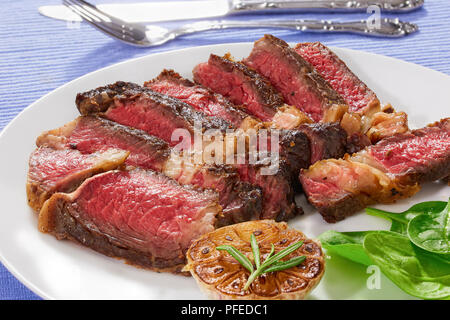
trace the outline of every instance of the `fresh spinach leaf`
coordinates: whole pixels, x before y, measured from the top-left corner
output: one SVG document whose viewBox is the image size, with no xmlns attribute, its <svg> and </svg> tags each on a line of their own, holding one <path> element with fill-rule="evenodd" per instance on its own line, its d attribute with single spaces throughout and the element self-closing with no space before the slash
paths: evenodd
<svg viewBox="0 0 450 320">
<path fill-rule="evenodd" d="M 408 222 L 407 232 L 410 239 L 414 244 L 423 249 L 432 252 L 442 254 L 450 254 L 450 199 L 445 208 L 439 212 L 430 212 L 416 216 Z"/>
<path fill-rule="evenodd" d="M 429 201 L 416 204 L 407 210 L 399 213 L 395 213 L 373 208 L 366 208 L 367 214 L 380 217 L 391 221 L 392 223 L 390 230 L 391 231 L 403 234 L 407 234 L 407 226 L 410 221 L 417 216 L 423 214 L 429 214 L 438 213 L 442 211 L 445 207 L 447 203 L 440 201 Z"/>
<path fill-rule="evenodd" d="M 424 299 L 450 299 L 450 260 L 444 256 L 431 253 L 415 246 L 406 236 L 390 231 L 375 231 L 367 234 L 364 239 L 363 245 L 366 252 L 370 258 L 393 283 L 409 294 Z"/>
<path fill-rule="evenodd" d="M 368 266 L 374 264 L 367 255 L 364 250 L 363 245 L 364 238 L 368 232 L 344 232 L 342 233 L 335 231 L 330 230 L 320 235 L 319 238 L 323 247 L 329 252 L 336 254 L 353 261 Z"/>
</svg>

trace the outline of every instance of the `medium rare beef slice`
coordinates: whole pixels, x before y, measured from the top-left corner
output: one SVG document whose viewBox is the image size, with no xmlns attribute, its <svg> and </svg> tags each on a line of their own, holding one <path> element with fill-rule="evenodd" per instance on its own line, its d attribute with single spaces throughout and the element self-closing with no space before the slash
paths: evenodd
<svg viewBox="0 0 450 320">
<path fill-rule="evenodd" d="M 254 69 L 269 80 L 276 89 L 282 94 L 284 99 L 287 104 L 295 106 L 309 115 L 315 121 L 333 122 L 339 120 L 348 108 L 348 106 L 339 94 L 315 71 L 313 67 L 282 40 L 270 35 L 266 35 L 255 43 L 253 49 L 249 56 L 243 60 L 243 63 Z"/>
<path fill-rule="evenodd" d="M 95 89 L 85 93 L 78 94 L 76 102 L 81 114 L 85 115 L 90 114 L 99 114 L 108 119 L 127 126 L 145 131 L 149 134 L 159 137 L 168 142 L 173 146 L 178 144 L 180 140 L 172 141 L 172 135 L 176 129 L 186 129 L 193 137 L 194 131 L 194 125 L 197 123 L 202 126 L 203 130 L 213 129 L 217 129 L 225 132 L 231 125 L 220 118 L 206 116 L 195 110 L 187 104 L 179 100 L 154 91 L 148 88 L 140 87 L 133 87 L 123 91 L 116 95 L 112 95 L 108 88 L 117 86 L 115 85 L 110 85 L 105 87 Z M 180 148 L 184 149 L 191 146 L 183 144 Z M 101 98 L 107 95 L 108 99 Z"/>
<path fill-rule="evenodd" d="M 333 223 L 342 220 L 369 205 L 377 203 L 390 203 L 400 198 L 410 196 L 419 190 L 418 186 L 405 187 L 396 183 L 392 180 L 383 172 L 368 165 L 361 163 L 352 161 L 348 159 L 336 159 L 323 160 L 316 163 L 307 170 L 303 171 L 300 176 L 300 181 L 307 196 L 308 200 L 319 212 L 326 222 Z"/>
<path fill-rule="evenodd" d="M 214 116 L 223 119 L 231 124 L 235 127 L 244 129 L 258 127 L 258 121 L 241 110 L 241 108 L 237 107 L 222 95 L 213 92 L 205 87 L 198 85 L 187 79 L 183 78 L 177 73 L 172 70 L 163 70 L 158 77 L 151 81 L 147 82 L 143 85 L 153 90 L 178 99 L 190 105 L 197 110 L 204 113 L 209 116 Z"/>
<path fill-rule="evenodd" d="M 179 272 L 185 262 L 185 254 L 191 242 L 203 234 L 214 230 L 215 217 L 219 214 L 221 209 L 217 202 L 217 195 L 210 191 L 200 191 L 186 186 L 182 186 L 173 180 L 161 174 L 148 170 L 137 169 L 130 171 L 112 171 L 92 177 L 84 182 L 77 190 L 70 194 L 60 193 L 54 194 L 45 204 L 39 215 L 39 229 L 43 232 L 52 234 L 59 239 L 69 239 L 82 244 L 108 256 L 125 259 L 130 264 L 161 271 Z"/>
<path fill-rule="evenodd" d="M 381 170 L 394 179 L 400 181 L 404 184 L 424 183 L 442 179 L 450 174 L 450 117 L 436 124 L 420 129 L 414 130 L 410 133 L 400 134 L 384 139 L 376 144 L 371 146 L 356 154 L 353 158 L 358 161 L 368 164 Z"/>
<path fill-rule="evenodd" d="M 26 187 L 28 203 L 35 211 L 39 211 L 46 200 L 55 192 L 70 192 L 74 190 L 86 179 L 96 174 L 115 169 L 123 164 L 128 155 L 128 152 L 114 149 L 109 149 L 101 152 L 85 155 L 76 150 L 68 149 L 59 150 L 46 146 L 42 146 L 37 148 L 31 155 L 29 161 L 29 168 Z"/>
<path fill-rule="evenodd" d="M 253 70 L 238 62 L 233 61 L 229 56 L 221 57 L 211 54 L 207 63 L 203 63 L 196 66 L 193 71 L 194 81 L 228 98 L 233 104 L 246 106 L 247 112 L 264 121 L 270 121 L 276 113 L 278 108 L 284 104 L 283 98 L 267 80 Z"/>
<path fill-rule="evenodd" d="M 259 120 L 254 118 L 235 106 L 224 97 L 190 81 L 181 77 L 179 74 L 171 70 L 164 70 L 157 78 L 146 83 L 147 86 L 154 90 L 174 97 L 182 100 L 190 105 L 197 110 L 211 116 L 215 116 L 230 122 L 236 129 L 241 129 L 244 131 L 251 129 L 257 131 L 265 128 L 264 123 Z M 299 168 L 306 168 L 310 163 L 308 138 L 301 131 L 295 130 L 279 130 L 280 154 L 286 158 L 294 176 L 298 176 Z M 268 149 L 271 150 L 270 134 L 268 132 Z"/>
<path fill-rule="evenodd" d="M 374 92 L 368 88 L 366 84 L 361 81 L 347 66 L 338 56 L 327 47 L 319 42 L 312 43 L 300 43 L 295 47 L 295 51 L 304 59 L 312 65 L 315 69 L 348 104 L 350 112 L 356 112 L 362 114 L 370 113 L 380 109 L 380 102 Z"/>
<path fill-rule="evenodd" d="M 446 118 L 433 125 L 404 134 L 398 134 L 383 140 L 339 161 L 331 160 L 322 160 L 300 173 L 300 180 L 309 200 L 325 217 L 327 221 L 337 221 L 372 203 L 389 203 L 397 199 L 410 196 L 419 190 L 420 184 L 444 178 L 450 175 L 450 119 Z"/>
<path fill-rule="evenodd" d="M 38 138 L 39 144 L 45 144 L 64 149 L 74 148 L 84 154 L 88 154 L 113 148 L 129 151 L 129 155 L 125 163 L 127 165 L 161 172 L 183 184 L 191 184 L 201 188 L 208 188 L 216 190 L 219 194 L 219 202 L 223 209 L 217 220 L 218 225 L 222 225 L 257 219 L 260 215 L 262 203 L 262 194 L 259 188 L 239 180 L 239 175 L 236 169 L 229 166 L 203 165 L 194 165 L 191 159 L 182 157 L 173 151 L 166 142 L 156 137 L 147 134 L 140 130 L 130 128 L 96 116 L 82 116 L 60 128 L 46 132 Z"/>
<path fill-rule="evenodd" d="M 140 129 L 165 141 L 173 144 L 171 137 L 171 132 L 176 129 L 180 128 L 188 130 L 190 132 L 194 132 L 194 123 L 196 120 L 202 123 L 204 129 L 217 129 L 223 132 L 227 128 L 233 127 L 223 120 L 215 117 L 209 117 L 197 111 L 189 105 L 179 100 L 158 93 L 148 88 L 141 88 L 126 91 L 119 96 L 115 97 L 112 102 L 106 108 L 102 108 L 102 116 L 124 125 Z M 248 166 L 245 171 L 258 176 L 260 171 L 265 165 L 259 163 L 254 165 L 247 163 L 243 165 L 230 164 L 238 170 L 241 180 L 256 185 L 262 189 L 264 200 L 268 195 L 264 194 L 264 190 L 277 189 L 287 195 L 276 200 L 285 201 L 289 201 L 289 203 L 281 203 L 274 205 L 278 211 L 273 211 L 271 206 L 263 204 L 263 215 L 267 218 L 275 218 L 280 215 L 284 217 L 290 217 L 301 211 L 295 208 L 294 198 L 290 196 L 293 192 L 292 186 L 289 184 L 292 178 L 281 173 L 288 170 L 286 161 L 279 161 L 280 172 L 273 173 L 279 178 L 273 179 L 261 179 L 257 176 L 251 178 L 247 175 L 243 176 L 241 173 L 242 166 Z M 92 95 L 88 93 L 78 95 L 77 101 L 78 105 L 86 105 L 81 97 Z M 94 92 L 101 94 L 101 89 L 95 89 Z M 282 181 L 287 178 L 288 185 Z M 263 185 L 268 183 L 272 184 L 269 186 Z M 191 146 L 185 146 L 187 149 Z M 278 186 L 273 183 L 278 183 Z"/>
</svg>

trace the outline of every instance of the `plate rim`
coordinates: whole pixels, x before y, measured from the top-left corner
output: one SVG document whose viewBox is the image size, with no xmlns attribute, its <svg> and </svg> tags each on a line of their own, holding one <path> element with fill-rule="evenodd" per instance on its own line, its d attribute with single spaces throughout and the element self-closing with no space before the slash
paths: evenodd
<svg viewBox="0 0 450 320">
<path fill-rule="evenodd" d="M 87 73 L 67 82 L 45 94 L 27 106 L 22 110 L 4 127 L 0 133 L 0 142 L 8 130 L 12 126 L 18 121 L 21 116 L 30 110 L 35 105 L 46 99 L 57 91 L 61 90 L 96 74 L 123 64 L 131 63 L 135 63 L 141 60 L 145 60 L 155 56 L 160 56 L 177 52 L 189 51 L 195 49 L 207 48 L 212 51 L 217 48 L 222 48 L 225 46 L 236 46 L 243 45 L 250 46 L 255 42 L 230 42 L 211 45 L 202 45 L 164 51 L 163 52 L 151 53 L 141 56 L 132 58 L 105 66 Z M 7 270 L 23 285 L 40 298 L 46 300 L 58 300 L 58 298 L 50 295 L 33 283 L 33 280 L 27 278 L 20 272 L 15 267 L 4 255 L 0 246 L 0 261 Z M 335 46 L 329 46 L 332 50 L 336 50 L 353 54 L 361 54 L 371 56 L 376 56 L 409 66 L 419 69 L 424 72 L 431 72 L 439 76 L 450 79 L 450 75 L 444 73 L 418 64 L 393 57 L 371 52 Z M 290 46 L 295 45 L 295 42 L 289 42 Z"/>
</svg>

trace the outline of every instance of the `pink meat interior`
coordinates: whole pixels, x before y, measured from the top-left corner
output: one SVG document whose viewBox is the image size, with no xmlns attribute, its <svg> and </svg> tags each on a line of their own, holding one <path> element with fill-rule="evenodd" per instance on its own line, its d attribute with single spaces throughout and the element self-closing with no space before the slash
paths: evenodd
<svg viewBox="0 0 450 320">
<path fill-rule="evenodd" d="M 332 87 L 336 91 L 340 94 L 347 103 L 351 112 L 356 112 L 367 106 L 372 100 L 376 98 L 375 94 L 370 90 L 367 87 L 360 79 L 353 74 L 343 62 L 338 60 L 336 56 L 329 49 L 322 45 L 317 43 L 304 43 L 306 44 L 301 44 L 294 50 L 313 66 Z"/>
<path fill-rule="evenodd" d="M 171 253 L 176 254 L 181 249 L 186 249 L 192 239 L 208 230 L 212 230 L 211 220 L 205 219 L 203 228 L 198 225 L 205 217 L 204 209 L 210 205 L 214 198 L 206 194 L 182 187 L 160 174 L 149 173 L 145 171 L 139 170 L 128 172 L 111 172 L 101 175 L 89 180 L 83 185 L 77 197 L 77 204 L 80 208 L 85 220 L 91 221 L 104 233 L 118 238 L 132 246 L 164 258 L 174 258 Z"/>
<path fill-rule="evenodd" d="M 270 121 L 276 112 L 274 109 L 269 109 L 261 105 L 256 94 L 249 84 L 243 81 L 243 79 L 233 72 L 226 72 L 214 65 L 207 63 L 203 63 L 196 66 L 193 71 L 195 81 L 230 99 L 231 102 L 237 105 L 245 105 L 249 113 L 264 121 Z"/>
</svg>

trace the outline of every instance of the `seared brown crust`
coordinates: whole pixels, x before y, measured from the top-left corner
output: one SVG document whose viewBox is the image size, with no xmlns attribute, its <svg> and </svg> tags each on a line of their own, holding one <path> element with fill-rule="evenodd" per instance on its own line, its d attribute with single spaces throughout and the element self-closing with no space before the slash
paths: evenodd
<svg viewBox="0 0 450 320">
<path fill-rule="evenodd" d="M 340 158 L 344 156 L 346 152 L 347 138 L 347 134 L 339 124 L 340 123 L 326 123 L 304 124 L 299 126 L 298 130 L 306 134 L 310 140 L 311 156 L 311 164 L 323 159 L 336 158 Z M 322 145 L 315 146 L 318 142 Z M 314 150 L 319 149 L 319 152 Z"/>
<path fill-rule="evenodd" d="M 77 107 L 82 115 L 95 114 L 100 114 L 104 113 L 110 108 L 116 107 L 115 103 L 123 104 L 130 102 L 137 101 L 141 99 L 157 105 L 164 107 L 165 112 L 179 119 L 182 118 L 192 126 L 196 122 L 200 123 L 205 130 L 210 129 L 219 129 L 223 131 L 230 128 L 230 124 L 223 120 L 215 117 L 209 117 L 195 110 L 187 104 L 177 99 L 161 94 L 150 89 L 133 84 L 120 82 L 114 84 L 102 87 L 83 93 L 78 94 L 76 100 Z"/>
<path fill-rule="evenodd" d="M 101 113 L 106 111 L 110 106 L 113 102 L 114 98 L 119 95 L 128 90 L 129 90 L 141 87 L 135 83 L 119 81 L 118 82 L 101 87 L 88 91 L 82 93 L 78 93 L 76 97 L 76 104 L 79 111 L 82 115 Z"/>
<path fill-rule="evenodd" d="M 187 253 L 188 264 L 185 269 L 190 271 L 202 291 L 212 298 L 217 299 L 244 299 L 248 300 L 271 299 L 304 299 L 307 295 L 320 281 L 325 269 L 325 258 L 319 242 L 306 238 L 304 234 L 294 229 L 289 229 L 286 223 L 276 223 L 272 220 L 263 220 L 247 222 L 230 226 L 213 231 L 202 236 L 191 245 Z M 298 266 L 283 271 L 266 274 L 255 279 L 248 290 L 244 292 L 243 288 L 248 278 L 249 272 L 225 251 L 220 251 L 215 248 L 221 245 L 233 245 L 251 260 L 254 260 L 251 253 L 250 238 L 251 233 L 255 235 L 261 254 L 261 261 L 266 258 L 271 249 L 271 243 L 275 248 L 275 253 L 298 241 L 303 241 L 302 247 L 284 259 L 289 259 L 295 256 L 306 256 L 305 261 Z"/>
<path fill-rule="evenodd" d="M 258 98 L 261 104 L 268 108 L 274 109 L 274 111 L 284 104 L 284 100 L 279 92 L 273 87 L 269 81 L 254 70 L 239 62 L 233 61 L 230 54 L 228 54 L 223 57 L 211 54 L 209 60 L 210 63 L 230 73 L 235 72 L 241 75 L 243 80 L 251 87 L 252 87 Z"/>
<path fill-rule="evenodd" d="M 68 239 L 92 249 L 107 256 L 123 259 L 129 264 L 157 271 L 180 273 L 186 275 L 190 274 L 181 271 L 185 263 L 185 257 L 181 256 L 177 258 L 169 260 L 154 257 L 150 254 L 137 251 L 120 245 L 113 239 L 95 229 L 94 227 L 85 225 L 75 217 L 79 216 L 78 208 L 70 203 L 72 197 L 67 194 L 59 193 L 50 198 L 45 204 L 40 213 L 39 218 L 39 230 L 45 233 L 49 233 L 53 235 L 59 240 Z"/>
</svg>

